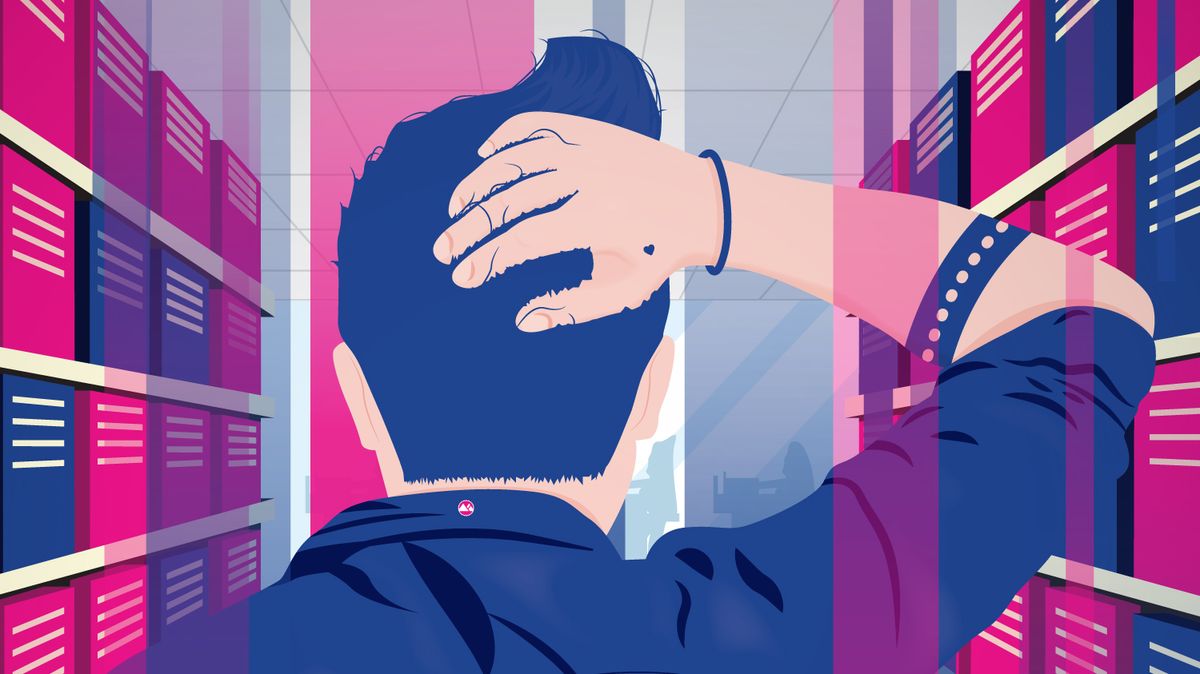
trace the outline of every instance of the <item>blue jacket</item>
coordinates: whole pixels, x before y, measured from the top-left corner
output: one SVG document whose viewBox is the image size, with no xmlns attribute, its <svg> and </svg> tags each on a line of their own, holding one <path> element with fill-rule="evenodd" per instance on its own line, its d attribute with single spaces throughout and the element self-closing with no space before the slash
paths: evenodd
<svg viewBox="0 0 1200 674">
<path fill-rule="evenodd" d="M 248 601 L 170 635 L 119 672 L 400 672 L 411 673 L 804 672 L 931 672 L 994 619 L 1051 553 L 1111 566 L 1115 552 L 1116 480 L 1128 467 L 1128 432 L 1137 404 L 1149 387 L 1154 361 L 1152 339 L 1135 323 L 1109 312 L 1074 309 L 1047 314 L 982 347 L 942 372 L 934 396 L 909 410 L 886 436 L 838 467 L 812 495 L 791 508 L 752 525 L 732 529 L 686 528 L 663 535 L 645 560 L 623 561 L 603 532 L 566 502 L 541 494 L 497 490 L 415 495 L 362 503 L 343 512 L 302 545 L 282 580 Z M 457 513 L 464 497 L 476 505 L 472 516 Z"/>
<path fill-rule="evenodd" d="M 407 496 L 363 503 L 341 513 L 301 548 L 283 579 L 252 599 L 249 636 L 253 672 L 830 672 L 931 672 L 995 618 L 1051 553 L 1104 562 L 1114 553 L 1115 481 L 1128 467 L 1128 431 L 1137 405 L 1149 387 L 1154 361 L 1151 337 L 1131 321 L 1106 311 L 1072 309 L 1047 314 L 980 348 L 941 373 L 935 396 L 908 411 L 887 436 L 837 468 L 812 496 L 763 522 L 735 529 L 685 528 L 662 536 L 646 560 L 623 561 L 602 531 L 568 504 L 549 496 L 513 491 L 475 491 Z M 1064 493 L 1082 488 L 1094 495 L 1068 508 Z M 477 506 L 471 517 L 458 515 L 457 504 L 466 497 Z"/>
</svg>

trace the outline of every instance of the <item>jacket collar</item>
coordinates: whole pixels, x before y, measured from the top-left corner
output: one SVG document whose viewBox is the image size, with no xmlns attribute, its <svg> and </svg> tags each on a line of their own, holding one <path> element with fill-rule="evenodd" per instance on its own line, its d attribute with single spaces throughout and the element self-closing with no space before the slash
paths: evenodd
<svg viewBox="0 0 1200 674">
<path fill-rule="evenodd" d="M 616 550 L 604 532 L 573 506 L 553 496 L 527 491 L 490 489 L 435 492 L 392 497 L 363 503 L 346 509 L 315 534 L 303 547 L 310 549 L 380 538 L 414 541 L 450 538 L 497 539 L 616 554 Z"/>
</svg>

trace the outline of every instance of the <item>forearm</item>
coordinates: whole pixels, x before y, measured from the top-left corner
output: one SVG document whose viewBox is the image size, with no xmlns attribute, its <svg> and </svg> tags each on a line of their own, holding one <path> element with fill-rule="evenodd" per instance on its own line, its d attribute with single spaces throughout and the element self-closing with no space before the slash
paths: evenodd
<svg viewBox="0 0 1200 674">
<path fill-rule="evenodd" d="M 785 177 L 728 163 L 733 222 L 728 266 L 760 273 L 798 288 L 850 311 L 903 343 L 907 340 L 915 313 L 940 263 L 978 214 L 967 209 L 911 195 L 843 187 Z M 964 328 L 955 357 L 961 356 L 1041 313 L 1066 306 L 1094 306 L 1118 311 L 1152 331 L 1152 312 L 1148 298 L 1135 283 L 1113 268 L 1042 237 L 1028 237 L 1003 264 L 983 292 Z M 716 259 L 709 238 L 705 238 L 704 256 Z M 711 186 L 720 199 L 714 178 Z"/>
</svg>

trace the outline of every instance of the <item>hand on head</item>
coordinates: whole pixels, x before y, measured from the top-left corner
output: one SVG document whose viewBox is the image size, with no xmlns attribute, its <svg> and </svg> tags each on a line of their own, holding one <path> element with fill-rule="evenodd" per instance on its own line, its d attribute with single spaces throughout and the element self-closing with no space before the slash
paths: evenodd
<svg viewBox="0 0 1200 674">
<path fill-rule="evenodd" d="M 721 243 L 721 197 L 710 163 L 668 145 L 617 126 L 570 115 L 534 112 L 517 115 L 503 124 L 478 150 L 486 160 L 457 186 L 448 205 L 453 224 L 435 241 L 433 253 L 444 264 L 456 264 L 451 278 L 460 286 L 471 289 L 526 261 L 571 250 L 588 249 L 594 258 L 592 276 L 577 287 L 531 299 L 513 318 L 521 330 L 534 333 L 561 325 L 589 321 L 642 305 L 673 272 L 685 266 L 713 263 Z M 506 229 L 518 215 L 535 214 Z"/>
</svg>

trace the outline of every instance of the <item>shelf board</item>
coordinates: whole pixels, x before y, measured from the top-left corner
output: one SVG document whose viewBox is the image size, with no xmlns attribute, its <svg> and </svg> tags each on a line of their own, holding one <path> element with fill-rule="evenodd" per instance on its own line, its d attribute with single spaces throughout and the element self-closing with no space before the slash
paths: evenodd
<svg viewBox="0 0 1200 674">
<path fill-rule="evenodd" d="M 186 259 L 212 278 L 228 287 L 259 307 L 264 315 L 271 316 L 275 314 L 275 297 L 270 290 L 196 240 L 96 174 L 74 158 L 42 137 L 0 109 L 0 136 L 16 147 L 35 158 L 77 189 L 100 201 L 129 221 L 145 230 L 154 238 Z"/>
<path fill-rule="evenodd" d="M 999 217 L 1016 207 L 1039 190 L 1062 176 L 1070 169 L 1086 160 L 1094 152 L 1110 143 L 1156 113 L 1158 105 L 1158 86 L 1150 89 L 1103 120 L 1090 130 L 1046 158 L 1017 178 L 975 206 L 972 210 L 993 217 Z M 1178 70 L 1175 76 L 1175 96 L 1181 95 L 1200 81 L 1200 57 Z"/>
<path fill-rule="evenodd" d="M 1200 355 L 1200 333 L 1192 333 L 1179 336 L 1155 340 L 1156 360 L 1163 361 Z M 931 395 L 933 387 L 932 382 L 892 389 L 892 412 L 900 412 L 919 403 Z M 858 418 L 863 416 L 865 407 L 865 399 L 862 394 L 846 398 L 844 413 L 845 418 Z"/>
<path fill-rule="evenodd" d="M 1200 355 L 1200 333 L 1192 333 L 1184 335 L 1156 340 L 1155 343 L 1157 360 L 1161 361 Z"/>
<path fill-rule="evenodd" d="M 1100 591 L 1140 603 L 1164 608 L 1195 617 L 1200 617 L 1200 595 L 1195 594 L 1106 570 L 1072 562 L 1071 566 L 1077 568 L 1079 574 L 1090 579 L 1092 587 Z M 1067 571 L 1068 562 L 1060 557 L 1053 556 L 1039 569 L 1039 574 L 1061 580 L 1077 580 L 1078 576 L 1075 571 L 1071 572 L 1069 579 Z"/>
<path fill-rule="evenodd" d="M 188 544 L 269 521 L 274 517 L 274 500 L 268 499 L 255 504 L 213 515 L 131 538 L 9 571 L 0 574 L 0 596 L 39 585 L 60 580 L 115 564 Z"/>
<path fill-rule="evenodd" d="M 15 372 L 130 393 L 259 417 L 274 416 L 274 401 L 268 397 L 201 384 L 173 379 L 7 348 L 0 348 L 0 370 Z"/>
</svg>

